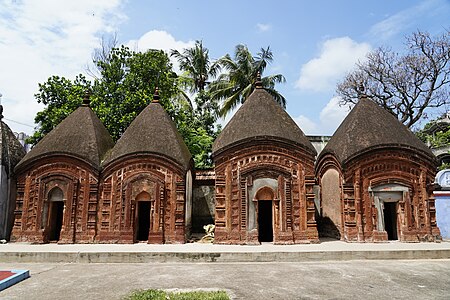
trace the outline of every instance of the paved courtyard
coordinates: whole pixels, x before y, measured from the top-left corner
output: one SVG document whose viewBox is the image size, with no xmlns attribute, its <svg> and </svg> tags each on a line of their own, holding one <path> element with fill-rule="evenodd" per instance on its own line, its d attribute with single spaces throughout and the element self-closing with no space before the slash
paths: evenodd
<svg viewBox="0 0 450 300">
<path fill-rule="evenodd" d="M 6 263 L 0 264 L 0 268 L 29 269 L 32 277 L 1 292 L 0 299 L 121 299 L 133 290 L 153 288 L 168 289 L 226 289 L 234 299 L 450 299 L 450 260 L 441 260 L 370 260 L 282 263 L 158 263 L 119 264 L 45 263 L 18 264 Z"/>
</svg>

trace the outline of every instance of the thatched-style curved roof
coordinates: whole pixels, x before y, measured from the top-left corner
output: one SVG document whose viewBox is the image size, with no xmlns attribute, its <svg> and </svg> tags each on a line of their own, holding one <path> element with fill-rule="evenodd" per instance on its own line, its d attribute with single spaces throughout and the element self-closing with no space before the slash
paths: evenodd
<svg viewBox="0 0 450 300">
<path fill-rule="evenodd" d="M 315 155 L 316 151 L 308 139 L 302 131 L 283 108 L 275 102 L 273 98 L 268 92 L 261 88 L 257 88 L 253 92 L 235 114 L 217 138 L 213 145 L 213 153 L 214 155 L 237 144 L 248 141 L 252 139 L 265 139 L 278 140 L 295 144 L 305 149 Z"/>
<path fill-rule="evenodd" d="M 157 102 L 153 102 L 146 107 L 133 121 L 127 129 L 114 147 L 107 156 L 102 166 L 106 166 L 119 159 L 130 155 L 151 154 L 156 154 L 171 159 L 180 165 L 184 170 L 188 170 L 191 163 L 192 157 L 189 151 L 175 125 L 162 106 Z"/>
<path fill-rule="evenodd" d="M 390 113 L 366 97 L 362 97 L 338 128 L 320 155 L 321 157 L 328 153 L 333 153 L 341 163 L 346 163 L 347 161 L 361 153 L 377 148 L 388 147 L 408 148 L 419 152 L 433 160 L 434 156 L 430 149 L 421 141 L 404 125 L 400 122 Z"/>
<path fill-rule="evenodd" d="M 42 158 L 57 155 L 65 155 L 77 158 L 88 163 L 98 170 L 100 169 L 100 163 L 107 151 L 113 147 L 114 143 L 109 133 L 96 115 L 88 105 L 85 103 L 68 116 L 50 132 L 37 144 L 25 156 L 16 167 L 17 170 L 23 168 L 32 163 Z"/>
</svg>

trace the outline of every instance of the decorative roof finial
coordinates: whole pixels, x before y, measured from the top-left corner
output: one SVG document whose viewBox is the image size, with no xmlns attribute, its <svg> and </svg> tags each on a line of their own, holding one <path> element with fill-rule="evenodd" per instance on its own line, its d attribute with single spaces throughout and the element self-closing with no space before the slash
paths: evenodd
<svg viewBox="0 0 450 300">
<path fill-rule="evenodd" d="M 358 89 L 359 98 L 361 99 L 362 98 L 367 98 L 367 96 L 365 92 L 365 88 L 363 83 L 362 80 L 359 84 Z"/>
<path fill-rule="evenodd" d="M 359 83 L 359 87 L 358 87 L 360 92 L 363 93 L 364 93 L 365 89 L 363 82 L 361 82 Z"/>
<path fill-rule="evenodd" d="M 255 88 L 258 89 L 262 89 L 263 87 L 262 85 L 261 74 L 259 70 L 257 73 L 257 76 L 255 84 Z"/>
<path fill-rule="evenodd" d="M 90 105 L 90 98 L 91 94 L 88 88 L 85 92 L 82 104 L 82 106 L 86 106 L 89 107 Z"/>
<path fill-rule="evenodd" d="M 159 90 L 158 86 L 156 86 L 155 91 L 153 97 L 152 103 L 159 103 L 160 96 L 159 95 Z"/>
</svg>

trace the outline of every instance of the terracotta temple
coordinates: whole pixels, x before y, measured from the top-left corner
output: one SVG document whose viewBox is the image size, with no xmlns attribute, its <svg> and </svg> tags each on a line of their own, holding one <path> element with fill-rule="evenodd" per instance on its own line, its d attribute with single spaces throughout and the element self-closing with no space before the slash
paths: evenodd
<svg viewBox="0 0 450 300">
<path fill-rule="evenodd" d="M 185 235 L 189 233 L 190 207 L 190 194 L 192 157 L 170 118 L 158 102 L 157 93 L 153 101 L 136 118 L 115 145 L 106 129 L 89 106 L 89 100 L 85 99 L 84 104 L 70 115 L 40 141 L 23 159 L 16 167 L 17 177 L 17 193 L 14 226 L 12 232 L 12 240 L 42 243 L 56 241 L 63 243 L 86 243 L 93 242 L 116 243 L 131 243 L 139 241 L 158 243 L 185 242 Z"/>
<path fill-rule="evenodd" d="M 362 95 L 359 101 L 342 123 L 318 158 L 316 168 L 316 177 L 320 187 L 319 228 L 321 235 L 338 238 L 348 241 L 371 242 L 391 240 L 410 242 L 435 240 L 440 234 L 436 224 L 433 190 L 437 162 L 430 149 L 423 144 L 411 131 L 388 112 Z"/>
<path fill-rule="evenodd" d="M 261 83 L 257 82 L 256 89 L 243 104 L 217 138 L 213 146 L 216 178 L 215 213 L 215 243 L 223 243 L 256 244 L 260 242 L 273 242 L 278 244 L 318 242 L 318 236 L 315 219 L 314 197 L 313 188 L 315 183 L 314 174 L 315 149 L 300 129 L 281 106 L 276 103 L 268 92 L 261 88 Z"/>
<path fill-rule="evenodd" d="M 26 154 L 7 126 L 1 121 L 1 209 L 0 226 L 2 237 L 14 241 L 41 243 L 183 243 L 190 240 L 192 229 L 200 233 L 204 224 L 215 223 L 215 244 L 259 244 L 267 241 L 277 244 L 317 243 L 321 237 L 330 237 L 350 242 L 376 242 L 395 240 L 407 242 L 434 241 L 441 237 L 436 223 L 433 190 L 437 162 L 432 152 L 392 115 L 363 95 L 319 155 L 307 137 L 287 113 L 262 86 L 258 77 L 254 90 L 219 135 L 213 145 L 214 170 L 196 170 L 190 153 L 171 119 L 160 104 L 157 90 L 151 102 L 135 119 L 116 144 L 90 106 L 89 96 L 84 97 L 83 104 L 65 119 Z"/>
</svg>

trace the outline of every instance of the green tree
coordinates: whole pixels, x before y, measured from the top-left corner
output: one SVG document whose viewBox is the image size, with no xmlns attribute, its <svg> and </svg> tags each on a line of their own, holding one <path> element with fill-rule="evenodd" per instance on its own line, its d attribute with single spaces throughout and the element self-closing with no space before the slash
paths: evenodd
<svg viewBox="0 0 450 300">
<path fill-rule="evenodd" d="M 191 48 L 184 49 L 181 54 L 178 50 L 172 50 L 171 55 L 175 57 L 180 64 L 180 68 L 183 73 L 179 76 L 181 79 L 186 90 L 192 93 L 196 93 L 194 100 L 195 104 L 195 109 L 192 118 L 193 126 L 189 129 L 191 131 L 184 133 L 190 137 L 186 139 L 189 147 L 192 151 L 197 168 L 207 168 L 212 166 L 212 161 L 211 157 L 212 149 L 212 144 L 221 128 L 216 128 L 215 124 L 219 109 L 217 101 L 211 99 L 210 94 L 205 88 L 211 78 L 215 77 L 220 69 L 219 65 L 210 61 L 208 49 L 204 47 L 201 41 L 196 41 L 195 45 Z"/>
<path fill-rule="evenodd" d="M 253 57 L 246 45 L 237 45 L 235 49 L 234 59 L 228 54 L 220 58 L 217 63 L 228 72 L 222 74 L 213 82 L 209 86 L 209 91 L 211 94 L 211 98 L 220 101 L 224 101 L 220 111 L 220 116 L 224 116 L 237 106 L 245 101 L 255 88 L 255 83 L 258 72 L 262 74 L 269 63 L 273 62 L 273 54 L 268 46 L 267 49 L 261 48 L 261 52 L 258 53 L 256 57 Z M 275 83 L 285 83 L 284 75 L 278 74 L 266 76 L 262 78 L 262 84 L 264 89 L 273 96 L 274 100 L 284 108 L 286 105 L 286 100 L 275 88 Z"/>
<path fill-rule="evenodd" d="M 120 137 L 132 121 L 148 104 L 151 99 L 157 85 L 160 91 L 160 102 L 169 114 L 179 126 L 185 119 L 178 115 L 177 112 L 190 106 L 183 98 L 178 97 L 177 76 L 172 70 L 172 66 L 167 55 L 162 50 L 149 50 L 145 52 L 132 52 L 126 47 L 122 46 L 118 48 L 113 48 L 106 60 L 101 60 L 97 62 L 100 73 L 100 78 L 94 81 L 93 88 L 92 107 L 112 136 L 116 140 Z"/>
<path fill-rule="evenodd" d="M 43 111 L 37 113 L 35 122 L 40 125 L 30 141 L 34 144 L 57 125 L 80 105 L 84 94 L 88 88 L 92 91 L 91 106 L 110 133 L 114 140 L 118 139 L 136 116 L 147 106 L 153 95 L 156 85 L 159 85 L 161 103 L 172 118 L 179 123 L 185 121 L 183 117 L 178 116 L 178 111 L 186 108 L 187 104 L 178 97 L 177 79 L 168 57 L 163 51 L 155 50 L 149 50 L 143 53 L 130 51 L 126 46 L 111 49 L 107 60 L 97 62 L 100 73 L 100 77 L 91 82 L 82 75 L 78 75 L 73 82 L 66 78 L 55 76 L 49 78 L 47 82 L 39 85 L 39 92 L 35 96 L 38 102 L 46 106 Z"/>
<path fill-rule="evenodd" d="M 199 100 L 196 110 L 180 95 L 179 83 L 176 75 L 173 71 L 169 58 L 163 51 L 155 50 L 149 50 L 143 53 L 130 51 L 126 46 L 112 49 L 106 59 L 97 61 L 97 65 L 100 75 L 91 82 L 82 75 L 78 75 L 74 81 L 62 77 L 52 76 L 44 83 L 39 85 L 39 92 L 35 96 L 37 101 L 44 104 L 45 108 L 37 114 L 35 121 L 39 126 L 33 137 L 29 140 L 32 144 L 36 143 L 72 112 L 80 106 L 86 89 L 91 89 L 91 107 L 103 123 L 115 140 L 119 139 L 125 130 L 133 120 L 151 101 L 156 85 L 159 87 L 161 104 L 172 118 L 193 156 L 197 166 L 211 166 L 210 153 L 209 149 L 214 139 L 214 112 L 208 101 Z"/>
<path fill-rule="evenodd" d="M 402 123 L 411 128 L 422 119 L 427 117 L 427 112 L 432 108 L 443 107 L 450 104 L 450 31 L 433 38 L 429 33 L 418 31 L 406 37 L 406 50 L 404 54 L 399 54 L 386 47 L 381 47 L 369 53 L 366 60 L 357 64 L 355 70 L 347 75 L 337 87 L 337 94 L 342 98 L 341 105 L 353 104 L 357 103 L 361 92 L 359 87 L 362 83 L 365 88 L 364 92 L 375 102 L 396 116 Z"/>
<path fill-rule="evenodd" d="M 79 74 L 72 83 L 72 81 L 63 77 L 55 76 L 50 77 L 45 83 L 39 84 L 39 92 L 35 96 L 38 103 L 42 103 L 45 107 L 44 109 L 36 114 L 35 121 L 38 126 L 33 135 L 28 138 L 27 142 L 33 145 L 43 138 L 43 136 L 49 132 L 80 105 L 86 90 L 90 88 L 91 84 L 82 74 Z"/>
<path fill-rule="evenodd" d="M 177 59 L 180 65 L 180 69 L 184 72 L 181 76 L 185 79 L 185 83 L 190 92 L 192 93 L 204 91 L 209 79 L 215 77 L 221 69 L 219 65 L 210 61 L 209 54 L 209 50 L 203 46 L 202 41 L 196 40 L 194 47 L 184 49 L 181 54 L 178 50 L 172 50 L 171 55 Z"/>
<path fill-rule="evenodd" d="M 431 148 L 437 148 L 450 145 L 450 124 L 446 122 L 442 122 L 440 121 L 446 117 L 444 116 L 442 117 L 431 121 L 426 124 L 422 130 L 415 132 L 416 136 Z"/>
</svg>

